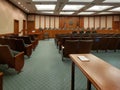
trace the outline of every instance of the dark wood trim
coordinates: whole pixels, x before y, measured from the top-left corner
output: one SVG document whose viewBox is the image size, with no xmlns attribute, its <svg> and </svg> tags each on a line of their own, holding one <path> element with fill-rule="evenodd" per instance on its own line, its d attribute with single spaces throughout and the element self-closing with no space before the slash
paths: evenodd
<svg viewBox="0 0 120 90">
<path fill-rule="evenodd" d="M 101 16 L 99 16 L 99 26 L 101 29 Z"/>
<path fill-rule="evenodd" d="M 107 28 L 107 16 L 105 16 L 105 28 Z"/>
<path fill-rule="evenodd" d="M 49 29 L 51 26 L 51 17 L 49 15 Z"/>
<path fill-rule="evenodd" d="M 95 28 L 95 15 L 93 18 L 93 28 Z"/>
<path fill-rule="evenodd" d="M 53 17 L 54 19 L 54 29 L 55 27 L 55 17 Z"/>
<path fill-rule="evenodd" d="M 41 16 L 39 16 L 39 29 L 41 26 Z"/>
<path fill-rule="evenodd" d="M 46 16 L 44 16 L 44 28 L 46 28 Z"/>
<path fill-rule="evenodd" d="M 90 17 L 88 17 L 88 28 L 90 28 L 90 23 L 89 25 L 90 21 Z"/>
</svg>

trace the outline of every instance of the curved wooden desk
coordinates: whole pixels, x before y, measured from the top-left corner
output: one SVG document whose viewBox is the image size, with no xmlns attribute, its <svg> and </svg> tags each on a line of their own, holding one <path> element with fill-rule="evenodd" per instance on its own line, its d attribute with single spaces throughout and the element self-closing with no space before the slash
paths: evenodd
<svg viewBox="0 0 120 90">
<path fill-rule="evenodd" d="M 70 57 L 72 60 L 72 77 L 71 86 L 71 90 L 74 90 L 74 71 L 75 67 L 74 67 L 76 64 L 81 71 L 87 78 L 88 79 L 88 83 L 87 90 L 90 90 L 91 88 L 91 82 L 97 90 L 120 90 L 120 70 L 111 65 L 97 57 L 91 54 L 71 54 Z M 82 61 L 77 57 L 80 56 L 84 56 L 89 59 L 88 63 L 87 61 Z"/>
</svg>

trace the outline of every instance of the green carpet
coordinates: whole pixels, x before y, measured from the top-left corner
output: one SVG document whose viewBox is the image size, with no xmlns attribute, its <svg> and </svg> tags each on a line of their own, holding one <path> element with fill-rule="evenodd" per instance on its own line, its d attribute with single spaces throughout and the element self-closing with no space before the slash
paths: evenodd
<svg viewBox="0 0 120 90">
<path fill-rule="evenodd" d="M 23 68 L 21 73 L 20 74 L 16 74 L 16 71 L 13 69 L 7 69 L 6 65 L 1 67 L 0 70 L 4 72 L 3 82 L 3 86 L 4 90 L 70 90 L 71 80 L 71 61 L 69 60 L 64 60 L 66 61 L 62 62 L 61 54 L 59 54 L 58 50 L 55 44 L 53 39 L 49 39 L 51 40 L 43 40 L 39 41 L 39 44 L 35 50 L 34 52 L 33 50 L 32 56 L 28 59 L 29 58 L 25 57 L 25 63 L 24 68 Z M 115 52 L 111 52 L 105 53 L 106 52 L 100 53 L 102 52 L 98 53 L 92 52 L 92 53 L 101 58 L 105 60 L 113 65 L 118 68 L 120 68 L 120 54 L 119 52 L 113 53 Z M 75 73 L 75 79 L 76 77 L 75 86 L 75 90 L 86 90 L 86 78 L 76 66 Z M 93 86 L 92 90 L 95 90 Z"/>
</svg>

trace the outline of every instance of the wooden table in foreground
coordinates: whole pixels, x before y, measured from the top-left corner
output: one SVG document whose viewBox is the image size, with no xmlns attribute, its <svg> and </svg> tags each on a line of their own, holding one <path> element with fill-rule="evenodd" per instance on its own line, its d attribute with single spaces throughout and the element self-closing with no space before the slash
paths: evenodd
<svg viewBox="0 0 120 90">
<path fill-rule="evenodd" d="M 99 58 L 91 54 L 70 54 L 70 57 L 72 61 L 72 69 L 71 84 L 71 90 L 74 90 L 74 81 L 75 65 L 77 66 L 86 77 L 88 79 L 87 86 L 87 90 L 90 90 L 91 88 L 91 82 L 97 90 L 120 90 L 120 70 L 106 62 Z M 84 56 L 90 60 L 88 61 L 82 61 L 77 57 L 79 56 Z"/>
</svg>

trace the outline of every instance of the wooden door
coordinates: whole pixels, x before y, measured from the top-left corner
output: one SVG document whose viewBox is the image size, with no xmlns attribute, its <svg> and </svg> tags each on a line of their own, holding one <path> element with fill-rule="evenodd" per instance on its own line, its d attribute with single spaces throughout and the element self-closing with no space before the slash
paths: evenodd
<svg viewBox="0 0 120 90">
<path fill-rule="evenodd" d="M 18 20 L 14 20 L 14 34 L 19 34 L 19 21 Z"/>
<path fill-rule="evenodd" d="M 26 33 L 26 20 L 23 20 L 23 35 L 27 34 Z"/>
<path fill-rule="evenodd" d="M 33 21 L 27 21 L 27 28 L 28 32 L 33 32 L 31 31 L 35 29 L 35 22 Z"/>
</svg>

